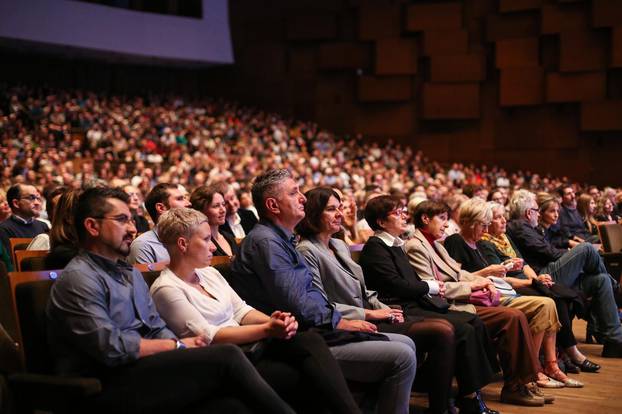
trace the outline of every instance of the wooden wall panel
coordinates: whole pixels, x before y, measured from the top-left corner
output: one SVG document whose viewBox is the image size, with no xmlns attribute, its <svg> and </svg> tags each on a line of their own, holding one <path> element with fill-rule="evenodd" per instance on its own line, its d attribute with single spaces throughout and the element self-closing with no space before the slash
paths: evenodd
<svg viewBox="0 0 622 414">
<path fill-rule="evenodd" d="M 546 94 L 547 102 L 582 102 L 599 101 L 605 99 L 606 83 L 606 77 L 604 72 L 592 72 L 590 73 L 570 74 L 552 73 L 547 75 L 546 82 Z"/>
<path fill-rule="evenodd" d="M 392 38 L 376 40 L 375 49 L 375 73 L 378 75 L 397 75 L 416 74 L 417 70 L 418 48 L 416 40 L 412 39 Z"/>
<path fill-rule="evenodd" d="M 619 26 L 622 21 L 622 2 L 619 0 L 592 0 L 592 23 L 594 27 L 608 27 Z"/>
<path fill-rule="evenodd" d="M 622 26 L 618 26 L 620 27 L 615 27 L 612 31 L 611 61 L 611 67 L 622 67 Z"/>
<path fill-rule="evenodd" d="M 416 122 L 415 105 L 411 102 L 406 103 L 374 103 L 361 105 L 360 109 L 354 117 L 355 132 L 386 138 L 407 135 L 412 131 Z"/>
<path fill-rule="evenodd" d="M 604 32 L 588 31 L 574 31 L 560 34 L 560 70 L 564 72 L 600 70 L 606 68 L 608 59 L 608 33 Z"/>
<path fill-rule="evenodd" d="M 536 37 L 539 33 L 539 15 L 535 13 L 514 13 L 516 14 L 492 15 L 488 15 L 486 22 L 486 41 L 493 42 L 498 40 L 514 38 Z"/>
<path fill-rule="evenodd" d="M 507 12 L 511 12 L 529 10 L 538 9 L 542 6 L 543 0 L 499 0 L 499 11 L 503 13 Z"/>
<path fill-rule="evenodd" d="M 336 43 L 322 44 L 319 48 L 318 57 L 320 69 L 352 69 L 367 68 L 371 67 L 371 53 L 369 45 L 355 43 L 343 42 Z"/>
<path fill-rule="evenodd" d="M 290 48 L 288 59 L 288 71 L 294 79 L 313 78 L 317 70 L 317 56 L 316 49 L 311 47 Z"/>
<path fill-rule="evenodd" d="M 565 31 L 586 30 L 590 28 L 589 16 L 586 12 L 586 8 L 585 4 L 578 4 L 576 5 L 543 5 L 541 12 L 541 30 L 542 34 L 557 34 Z"/>
<path fill-rule="evenodd" d="M 622 100 L 608 100 L 608 101 L 584 103 L 581 106 L 581 129 L 587 131 L 604 131 L 613 130 L 622 131 Z"/>
<path fill-rule="evenodd" d="M 363 76 L 358 77 L 358 99 L 363 102 L 386 101 L 403 101 L 410 100 L 413 95 L 413 90 L 412 79 L 407 76 L 379 77 Z"/>
<path fill-rule="evenodd" d="M 405 27 L 407 31 L 444 30 L 460 29 L 462 26 L 462 4 L 459 2 L 439 2 L 441 3 L 417 4 L 408 6 L 407 10 Z"/>
<path fill-rule="evenodd" d="M 500 40 L 496 42 L 496 67 L 499 68 L 526 67 L 532 67 L 539 66 L 539 45 L 538 38 L 523 38 L 521 39 L 512 39 Z"/>
<path fill-rule="evenodd" d="M 358 15 L 358 35 L 360 40 L 373 40 L 387 38 L 398 38 L 402 27 L 401 10 L 398 4 L 376 3 L 366 3 L 359 8 Z"/>
<path fill-rule="evenodd" d="M 486 79 L 485 58 L 483 54 L 471 53 L 473 54 L 440 56 L 433 56 L 430 61 L 430 80 L 434 82 L 478 82 Z"/>
<path fill-rule="evenodd" d="M 460 30 L 428 30 L 423 33 L 423 53 L 425 56 L 446 55 L 466 54 L 468 50 L 469 36 L 468 31 L 459 29 Z"/>
<path fill-rule="evenodd" d="M 312 15 L 295 15 L 287 18 L 287 38 L 291 40 L 322 40 L 335 39 L 337 36 L 337 19 L 335 15 Z"/>
<path fill-rule="evenodd" d="M 500 70 L 500 80 L 499 103 L 502 106 L 514 106 L 537 105 L 544 103 L 544 72 L 542 68 L 536 67 L 530 68 L 509 68 Z"/>
<path fill-rule="evenodd" d="M 422 118 L 430 120 L 435 119 L 476 119 L 480 117 L 479 98 L 479 84 L 448 84 L 424 83 L 422 99 L 423 99 Z"/>
</svg>

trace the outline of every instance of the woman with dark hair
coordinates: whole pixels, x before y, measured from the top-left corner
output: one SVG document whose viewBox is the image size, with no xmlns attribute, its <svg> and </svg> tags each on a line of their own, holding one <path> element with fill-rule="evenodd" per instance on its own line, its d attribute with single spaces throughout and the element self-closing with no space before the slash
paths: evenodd
<svg viewBox="0 0 622 414">
<path fill-rule="evenodd" d="M 461 413 L 491 413 L 482 400 L 478 390 L 491 381 L 496 367 L 492 348 L 489 344 L 486 331 L 481 323 L 469 324 L 478 317 L 458 312 L 442 313 L 421 309 L 414 301 L 402 310 L 389 307 L 378 299 L 376 292 L 367 290 L 361 267 L 351 259 L 348 247 L 343 241 L 332 236 L 340 230 L 343 217 L 341 200 L 338 193 L 331 188 L 321 187 L 306 192 L 305 217 L 295 229 L 302 238 L 297 248 L 305 258 L 307 265 L 313 277 L 313 283 L 322 290 L 346 319 L 367 321 L 372 330 L 403 334 L 411 337 L 417 345 L 417 350 L 428 354 L 425 364 L 420 368 L 416 385 L 425 385 L 428 392 L 431 413 L 443 413 L 448 411 L 452 376 L 456 375 L 459 387 L 458 403 Z M 413 289 L 423 295 L 427 293 L 428 285 L 419 281 Z"/>
<path fill-rule="evenodd" d="M 598 222 L 595 217 L 596 209 L 596 203 L 593 197 L 589 194 L 581 194 L 577 200 L 577 210 L 583 220 L 586 229 L 589 234 L 598 238 L 599 237 L 598 228 Z"/>
<path fill-rule="evenodd" d="M 211 235 L 212 241 L 216 247 L 214 256 L 227 256 L 231 258 L 235 257 L 239 252 L 239 247 L 231 234 L 224 232 L 220 232 L 220 227 L 225 223 L 226 217 L 226 203 L 221 189 L 222 185 L 211 185 L 209 186 L 202 186 L 195 189 L 190 196 L 190 201 L 194 209 L 199 211 L 206 215 L 211 229 Z"/>
</svg>

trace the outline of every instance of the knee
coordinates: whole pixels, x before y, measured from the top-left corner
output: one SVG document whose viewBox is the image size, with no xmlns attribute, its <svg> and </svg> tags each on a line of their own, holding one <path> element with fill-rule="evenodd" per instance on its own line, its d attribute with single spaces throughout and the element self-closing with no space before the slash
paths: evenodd
<svg viewBox="0 0 622 414">
<path fill-rule="evenodd" d="M 455 330 L 453 325 L 449 322 L 445 320 L 440 320 L 435 321 L 435 329 L 438 337 L 442 341 L 446 343 L 450 342 L 453 343 L 455 338 Z M 470 328 L 470 325 L 466 324 L 462 324 L 464 329 Z"/>
<path fill-rule="evenodd" d="M 415 344 L 411 339 L 412 346 L 406 343 L 400 342 L 391 342 L 391 345 L 394 356 L 393 360 L 396 368 L 401 371 L 412 371 L 413 375 L 416 370 L 417 364 L 417 360 Z"/>
</svg>

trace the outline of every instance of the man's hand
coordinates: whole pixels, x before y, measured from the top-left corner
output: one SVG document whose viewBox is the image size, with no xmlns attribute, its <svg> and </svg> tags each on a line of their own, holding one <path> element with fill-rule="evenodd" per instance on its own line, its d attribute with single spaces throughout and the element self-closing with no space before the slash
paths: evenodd
<svg viewBox="0 0 622 414">
<path fill-rule="evenodd" d="M 207 346 L 207 342 L 205 340 L 203 336 L 197 336 L 193 337 L 189 337 L 181 339 L 179 340 L 188 348 L 197 348 Z"/>
<path fill-rule="evenodd" d="M 352 331 L 368 332 L 373 333 L 377 332 L 377 326 L 369 322 L 361 320 L 347 320 L 342 318 L 338 324 L 337 329 Z"/>
<path fill-rule="evenodd" d="M 365 310 L 365 316 L 366 320 L 388 320 L 392 323 L 400 323 L 404 321 L 403 312 L 401 309 L 392 309 L 390 308 L 388 309 Z"/>
</svg>

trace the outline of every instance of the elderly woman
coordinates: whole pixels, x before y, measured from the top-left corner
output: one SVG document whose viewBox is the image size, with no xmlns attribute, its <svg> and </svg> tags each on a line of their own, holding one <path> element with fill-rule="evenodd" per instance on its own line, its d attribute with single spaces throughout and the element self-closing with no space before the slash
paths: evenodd
<svg viewBox="0 0 622 414">
<path fill-rule="evenodd" d="M 476 313 L 485 324 L 498 345 L 498 351 L 504 374 L 505 382 L 500 399 L 505 402 L 523 405 L 541 405 L 545 402 L 552 402 L 552 397 L 543 395 L 536 384 L 531 383 L 537 376 L 539 364 L 533 346 L 533 341 L 525 315 L 516 309 L 496 306 L 475 306 L 468 303 L 471 292 L 488 291 L 495 288 L 490 280 L 463 270 L 460 264 L 453 260 L 440 242 L 444 235 L 448 220 L 449 208 L 445 204 L 428 201 L 420 204 L 413 218 L 417 229 L 413 238 L 404 247 L 411 266 L 416 270 L 419 278 L 433 284 L 442 282 L 445 287 L 445 296 L 455 309 Z"/>
<path fill-rule="evenodd" d="M 537 274 L 528 264 L 524 264 L 520 252 L 506 232 L 505 208 L 499 203 L 488 203 L 492 213 L 492 219 L 487 231 L 477 243 L 478 250 L 482 253 L 487 263 L 494 264 L 513 263 L 512 268 L 506 275 L 505 280 L 511 284 L 520 294 L 531 295 L 545 295 L 554 299 L 561 326 L 560 330 L 557 335 L 557 344 L 571 360 L 566 362 L 566 366 L 569 371 L 578 372 L 577 365 L 582 371 L 595 372 L 601 367 L 587 359 L 578 349 L 576 340 L 572 331 L 572 315 L 570 307 L 577 296 L 573 291 L 560 285 L 556 285 L 548 274 Z M 540 286 L 539 291 L 531 286 Z"/>
<path fill-rule="evenodd" d="M 422 309 L 416 304 L 414 296 L 403 314 L 401 309 L 392 309 L 377 298 L 377 293 L 366 289 L 362 268 L 352 260 L 348 247 L 342 240 L 333 237 L 340 230 L 343 217 L 340 195 L 331 188 L 324 187 L 311 190 L 306 193 L 305 216 L 296 229 L 302 239 L 297 248 L 305 258 L 308 267 L 313 276 L 313 283 L 321 289 L 346 319 L 365 320 L 375 330 L 404 334 L 411 337 L 415 342 L 419 351 L 429 353 L 425 366 L 419 369 L 418 379 L 427 383 L 431 414 L 448 412 L 452 378 L 455 372 L 458 381 L 460 397 L 458 403 L 461 413 L 478 413 L 487 412 L 478 391 L 492 379 L 495 363 L 489 360 L 488 343 L 487 332 L 480 323 L 482 329 L 478 330 L 469 324 L 478 318 L 458 312 L 443 314 Z M 412 284 L 418 284 L 422 292 L 428 288 L 427 284 L 415 280 Z"/>
<path fill-rule="evenodd" d="M 538 372 L 538 386 L 555 388 L 559 386 L 574 387 L 583 387 L 582 383 L 567 377 L 558 367 L 556 357 L 556 335 L 560 325 L 554 301 L 548 297 L 532 296 L 507 296 L 502 298 L 501 305 L 516 309 L 524 313 L 529 321 L 531 332 L 533 336 L 535 357 L 539 356 L 541 346 L 542 347 L 545 361 L 544 369 Z M 516 261 L 512 261 L 501 264 L 492 264 L 488 263 L 477 245 L 490 225 L 493 217 L 490 207 L 482 200 L 474 198 L 462 204 L 459 218 L 462 231 L 445 239 L 444 247 L 452 258 L 457 262 L 461 264 L 463 269 L 476 275 L 485 277 L 494 276 L 505 278 L 507 270 L 516 270 L 523 264 Z"/>
<path fill-rule="evenodd" d="M 192 192 L 190 199 L 193 208 L 201 212 L 206 215 L 210 226 L 212 242 L 216 247 L 214 256 L 227 256 L 231 258 L 235 257 L 239 252 L 239 248 L 233 236 L 229 233 L 225 232 L 221 233 L 219 229 L 225 223 L 226 217 L 226 203 L 224 199 L 224 195 L 220 192 L 222 187 L 221 185 L 213 185 L 209 186 L 203 186 L 199 187 Z"/>
<path fill-rule="evenodd" d="M 208 344 L 226 343 L 247 344 L 251 358 L 259 371 L 271 385 L 298 400 L 313 396 L 315 401 L 325 405 L 333 411 L 350 413 L 359 411 L 348 390 L 340 369 L 322 338 L 317 333 L 309 332 L 296 334 L 298 324 L 291 314 L 278 311 L 269 316 L 248 306 L 233 290 L 217 270 L 209 266 L 215 247 L 211 241 L 211 227 L 205 215 L 193 209 L 175 208 L 166 212 L 158 221 L 159 236 L 169 253 L 171 262 L 151 287 L 151 293 L 158 310 L 170 329 L 179 337 L 202 335 Z M 312 392 L 301 392 L 302 385 L 313 388 Z M 297 410 L 305 410 L 301 400 Z M 314 405 L 312 401 L 305 401 L 304 404 Z"/>
<path fill-rule="evenodd" d="M 136 228 L 138 233 L 141 234 L 150 230 L 149 222 L 141 213 L 140 209 L 143 201 L 142 194 L 139 189 L 131 185 L 127 185 L 123 187 L 123 191 L 130 197 L 129 206 L 132 216 L 135 222 Z"/>
</svg>

